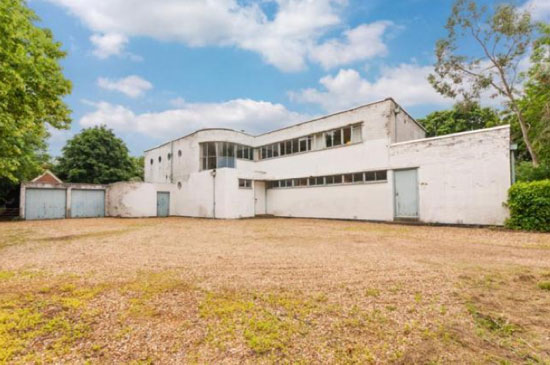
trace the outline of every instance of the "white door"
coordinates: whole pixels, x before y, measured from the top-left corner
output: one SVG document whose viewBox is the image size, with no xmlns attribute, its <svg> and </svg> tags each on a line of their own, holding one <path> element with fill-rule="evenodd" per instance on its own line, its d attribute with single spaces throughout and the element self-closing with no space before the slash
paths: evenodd
<svg viewBox="0 0 550 365">
<path fill-rule="evenodd" d="M 265 215 L 266 213 L 266 196 L 265 182 L 261 181 L 254 181 L 254 189 L 255 211 L 255 215 Z"/>
<path fill-rule="evenodd" d="M 417 169 L 410 169 L 406 170 L 398 170 L 394 171 L 395 217 L 398 218 L 418 218 L 418 202 Z"/>
</svg>

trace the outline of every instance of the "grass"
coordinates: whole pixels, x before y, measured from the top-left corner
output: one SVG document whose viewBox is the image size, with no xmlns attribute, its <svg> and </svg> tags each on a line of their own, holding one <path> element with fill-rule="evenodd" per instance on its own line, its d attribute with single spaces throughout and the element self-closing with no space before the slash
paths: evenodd
<svg viewBox="0 0 550 365">
<path fill-rule="evenodd" d="M 354 222 L 273 219 L 230 221 L 167 218 L 138 220 L 114 219 L 70 220 L 51 222 L 19 222 L 0 224 L 0 363 L 122 363 L 139 364 L 162 363 L 335 363 L 352 364 L 385 363 L 540 363 L 550 362 L 550 343 L 546 329 L 550 327 L 548 311 L 550 267 L 541 257 L 546 257 L 550 236 L 497 230 L 382 225 Z"/>
</svg>

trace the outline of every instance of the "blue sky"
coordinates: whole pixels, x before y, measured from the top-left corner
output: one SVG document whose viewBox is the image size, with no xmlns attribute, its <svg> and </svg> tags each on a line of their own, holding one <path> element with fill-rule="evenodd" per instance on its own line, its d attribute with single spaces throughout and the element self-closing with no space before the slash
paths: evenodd
<svg viewBox="0 0 550 365">
<path fill-rule="evenodd" d="M 433 50 L 435 41 L 445 35 L 443 26 L 450 11 L 452 0 L 168 0 L 156 1 L 134 0 L 30 0 L 29 4 L 41 18 L 40 26 L 50 28 L 69 54 L 63 62 L 65 74 L 73 83 L 73 93 L 65 99 L 73 111 L 73 123 L 70 131 L 52 131 L 50 153 L 58 155 L 67 138 L 86 127 L 104 123 L 126 142 L 132 154 L 139 155 L 145 149 L 204 127 L 225 127 L 257 133 L 392 96 L 415 117 L 422 117 L 431 111 L 449 107 L 454 102 L 438 95 L 425 80 L 434 62 Z M 527 6 L 541 18 L 550 14 L 550 1 L 545 0 L 516 1 L 516 5 Z M 492 6 L 494 1 L 478 1 Z"/>
</svg>

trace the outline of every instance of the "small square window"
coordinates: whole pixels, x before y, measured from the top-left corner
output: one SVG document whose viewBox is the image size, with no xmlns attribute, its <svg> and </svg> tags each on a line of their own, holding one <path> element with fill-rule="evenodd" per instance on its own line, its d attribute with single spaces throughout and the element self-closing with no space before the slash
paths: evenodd
<svg viewBox="0 0 550 365">
<path fill-rule="evenodd" d="M 332 184 L 334 183 L 334 179 L 333 176 L 328 176 L 325 178 L 325 182 L 327 185 Z"/>
<path fill-rule="evenodd" d="M 316 177 L 316 185 L 324 185 L 324 181 L 325 177 Z"/>
<path fill-rule="evenodd" d="M 365 181 L 374 181 L 376 180 L 376 176 L 375 172 L 371 171 L 372 172 L 366 172 L 365 175 Z"/>
<path fill-rule="evenodd" d="M 353 181 L 353 175 L 351 174 L 345 174 L 344 177 L 344 183 L 352 183 Z"/>
<path fill-rule="evenodd" d="M 335 175 L 334 177 L 333 175 L 334 183 L 335 184 L 341 184 L 342 182 L 342 175 Z"/>
<path fill-rule="evenodd" d="M 377 171 L 376 174 L 376 180 L 381 181 L 387 180 L 387 171 L 383 170 L 385 171 Z"/>
<path fill-rule="evenodd" d="M 353 175 L 353 182 L 355 183 L 359 183 L 363 182 L 363 173 L 356 173 L 354 174 Z"/>
</svg>

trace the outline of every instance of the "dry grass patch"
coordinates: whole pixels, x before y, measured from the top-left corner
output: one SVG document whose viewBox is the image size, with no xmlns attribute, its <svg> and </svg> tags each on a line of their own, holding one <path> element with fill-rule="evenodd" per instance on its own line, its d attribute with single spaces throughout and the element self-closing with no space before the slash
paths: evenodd
<svg viewBox="0 0 550 365">
<path fill-rule="evenodd" d="M 272 219 L 229 221 L 169 218 L 165 219 L 103 219 L 0 223 L 0 363 L 56 362 L 77 363 L 357 363 L 548 363 L 550 356 L 550 291 L 546 288 L 550 277 L 550 235 L 510 232 L 503 230 L 405 226 L 351 222 L 293 219 Z"/>
</svg>

